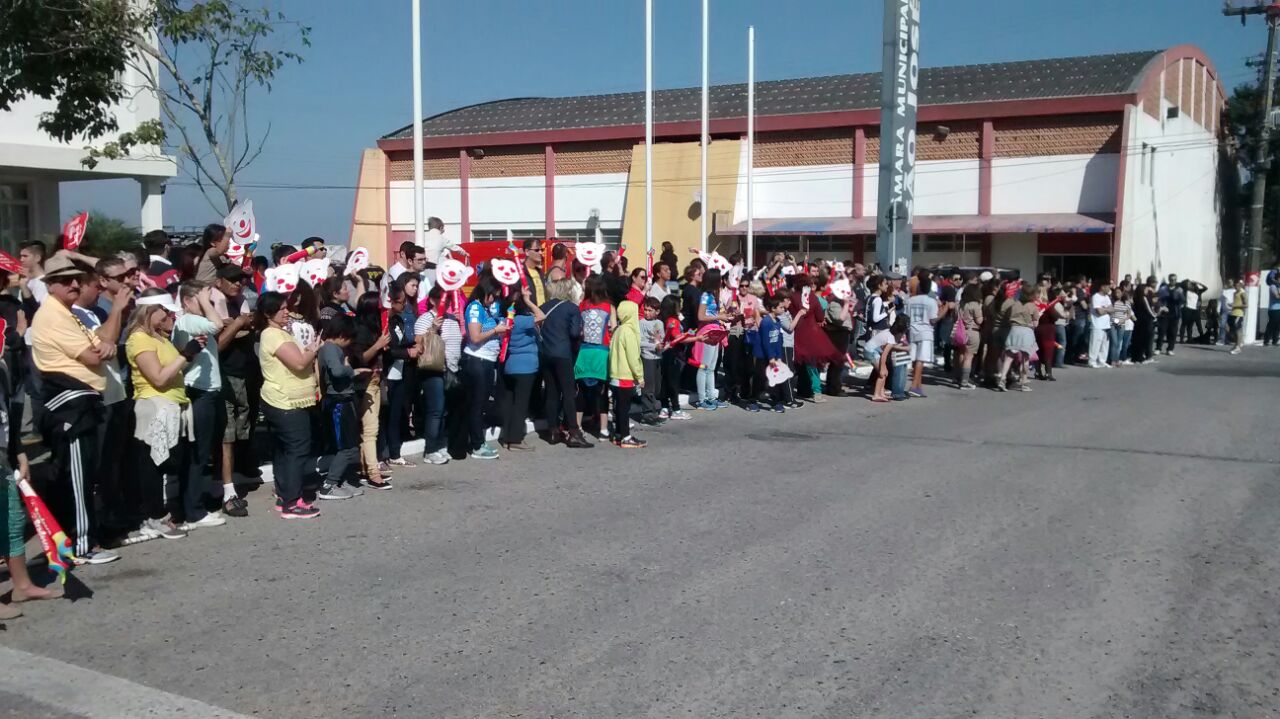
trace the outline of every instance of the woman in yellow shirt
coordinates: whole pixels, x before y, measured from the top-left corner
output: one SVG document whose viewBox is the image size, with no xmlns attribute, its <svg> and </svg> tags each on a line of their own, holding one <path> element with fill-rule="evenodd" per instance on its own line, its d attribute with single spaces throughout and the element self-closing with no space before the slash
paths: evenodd
<svg viewBox="0 0 1280 719">
<path fill-rule="evenodd" d="M 191 341 L 179 351 L 170 340 L 178 306 L 165 290 L 151 289 L 140 298 L 126 330 L 126 355 L 132 371 L 136 416 L 135 438 L 145 521 L 139 532 L 155 537 L 178 539 L 191 529 L 223 525 L 225 520 L 206 511 L 203 500 L 209 486 L 199 486 L 202 473 L 192 471 L 192 464 L 201 461 L 190 449 L 190 404 L 185 390 L 183 371 L 204 346 L 203 338 Z M 177 527 L 170 518 L 164 492 L 165 476 L 171 473 L 178 475 L 180 497 L 176 503 L 181 507 L 184 523 Z"/>
<path fill-rule="evenodd" d="M 272 438 L 273 466 L 279 511 L 284 519 L 306 519 L 318 516 L 320 511 L 302 502 L 302 484 L 307 457 L 311 455 L 311 412 L 317 401 L 318 388 L 314 362 L 320 346 L 318 337 L 304 349 L 285 327 L 289 319 L 286 296 L 275 292 L 266 292 L 259 298 L 257 306 L 257 325 L 261 330 L 259 345 L 259 359 L 263 376 L 262 397 L 262 410 Z"/>
</svg>

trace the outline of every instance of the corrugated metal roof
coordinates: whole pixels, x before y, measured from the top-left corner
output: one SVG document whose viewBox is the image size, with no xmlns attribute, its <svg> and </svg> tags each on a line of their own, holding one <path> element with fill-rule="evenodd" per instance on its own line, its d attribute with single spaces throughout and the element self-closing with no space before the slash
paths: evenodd
<svg viewBox="0 0 1280 719">
<path fill-rule="evenodd" d="M 1135 92 L 1145 66 L 1159 51 L 1140 52 L 921 69 L 921 105 L 936 105 L 1105 95 Z M 478 104 L 442 113 L 423 120 L 424 135 L 432 137 L 589 128 L 641 124 L 644 120 L 644 93 L 628 93 L 554 98 L 517 98 Z M 868 73 L 761 82 L 756 85 L 757 116 L 772 116 L 872 109 L 879 107 L 880 73 Z M 655 122 L 662 123 L 700 120 L 700 88 L 655 91 Z M 743 117 L 746 112 L 746 84 L 713 86 L 710 90 L 710 114 L 712 119 Z M 387 135 L 382 139 L 408 138 L 413 134 L 411 125 Z"/>
</svg>

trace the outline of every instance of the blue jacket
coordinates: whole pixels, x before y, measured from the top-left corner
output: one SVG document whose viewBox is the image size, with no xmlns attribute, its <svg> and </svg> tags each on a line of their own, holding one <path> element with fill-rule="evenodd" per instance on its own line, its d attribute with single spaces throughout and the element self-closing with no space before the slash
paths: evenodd
<svg viewBox="0 0 1280 719">
<path fill-rule="evenodd" d="M 758 359 L 766 360 L 783 358 L 783 336 L 781 325 L 770 315 L 766 315 L 760 320 L 759 331 L 748 335 L 752 340 L 753 355 Z"/>
<path fill-rule="evenodd" d="M 580 308 L 573 303 L 551 300 L 541 306 L 546 318 L 541 327 L 542 353 L 545 357 L 574 360 L 576 354 L 576 345 L 580 340 L 582 332 L 582 318 Z"/>
</svg>

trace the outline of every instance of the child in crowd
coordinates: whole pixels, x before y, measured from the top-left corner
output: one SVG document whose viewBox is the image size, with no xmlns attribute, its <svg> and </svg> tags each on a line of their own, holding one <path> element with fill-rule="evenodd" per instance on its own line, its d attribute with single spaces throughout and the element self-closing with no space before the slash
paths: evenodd
<svg viewBox="0 0 1280 719">
<path fill-rule="evenodd" d="M 659 319 L 661 303 L 654 297 L 643 297 L 641 303 L 643 318 L 639 323 L 640 348 L 644 374 L 647 379 L 641 398 L 641 423 L 653 426 L 661 425 L 669 417 L 669 410 L 664 409 L 658 396 L 661 391 L 662 379 L 660 368 L 664 337 L 663 321 Z"/>
<path fill-rule="evenodd" d="M 574 377 L 580 384 L 583 410 L 579 418 L 579 426 L 588 434 L 606 439 L 610 437 L 607 431 L 607 416 L 601 412 L 608 399 L 604 391 L 608 379 L 610 336 L 616 321 L 613 307 L 610 303 L 606 283 L 599 274 L 587 277 L 584 286 L 584 298 L 580 305 L 582 329 L 582 339 L 574 369 Z"/>
<path fill-rule="evenodd" d="M 755 359 L 755 373 L 754 377 L 756 393 L 752 403 L 753 412 L 762 409 L 755 400 L 759 398 L 764 398 L 775 413 L 786 412 L 781 400 L 783 385 L 769 386 L 767 372 L 770 367 L 776 367 L 785 361 L 782 342 L 783 333 L 778 318 L 789 302 L 788 299 L 775 295 L 764 298 L 763 303 L 764 315 L 760 318 L 757 330 L 754 334 L 753 352 Z"/>
<path fill-rule="evenodd" d="M 777 297 L 788 300 L 783 304 L 783 310 L 775 317 L 782 332 L 784 359 L 785 364 L 792 370 L 793 374 L 782 386 L 784 406 L 788 408 L 797 408 L 802 407 L 803 403 L 797 400 L 795 394 L 795 349 L 794 316 L 790 310 L 793 303 L 793 294 L 790 289 L 783 288 L 774 292 Z"/>
<path fill-rule="evenodd" d="M 336 315 L 325 324 L 322 333 L 323 342 L 317 355 L 322 393 L 321 415 L 329 451 L 332 455 L 328 476 L 318 495 L 319 499 L 334 500 L 348 499 L 362 494 L 356 475 L 358 470 L 361 435 L 355 396 L 356 375 L 371 373 L 369 368 L 353 369 L 346 355 L 356 335 L 355 320 L 347 315 Z"/>
<path fill-rule="evenodd" d="M 609 351 L 610 384 L 613 392 L 614 406 L 614 431 L 611 439 L 614 444 L 622 448 L 644 448 L 648 443 L 634 437 L 630 430 L 630 410 L 631 400 L 637 389 L 643 390 L 645 383 L 644 367 L 640 356 L 640 335 L 638 319 L 638 306 L 630 300 L 625 300 L 617 306 L 617 326 L 611 339 Z"/>
<path fill-rule="evenodd" d="M 894 378 L 895 390 L 900 384 L 904 391 L 901 398 L 897 396 L 899 392 L 894 392 L 893 399 L 905 399 L 905 378 L 906 368 L 895 368 L 894 352 L 910 352 L 910 346 L 904 343 L 911 322 L 906 315 L 898 315 L 889 329 L 875 330 L 865 344 L 864 351 L 867 359 L 876 368 L 873 376 L 874 386 L 871 398 L 873 402 L 888 402 L 891 398 L 885 394 L 885 385 L 892 371 Z"/>
<path fill-rule="evenodd" d="M 912 396 L 921 398 L 925 397 L 922 386 L 923 366 L 934 363 L 934 347 L 935 327 L 939 321 L 939 303 L 931 294 L 932 282 L 926 273 L 921 272 L 916 279 L 915 294 L 908 299 L 905 306 L 906 313 L 910 320 L 909 336 L 911 344 L 912 381 L 907 393 Z"/>
<path fill-rule="evenodd" d="M 680 299 L 677 295 L 671 294 L 662 300 L 660 310 L 660 319 L 664 329 L 660 366 L 661 385 L 658 390 L 663 412 L 667 418 L 675 420 L 691 420 L 691 415 L 680 407 L 679 396 L 679 387 L 681 370 L 684 365 L 684 355 L 694 338 L 682 325 Z"/>
</svg>

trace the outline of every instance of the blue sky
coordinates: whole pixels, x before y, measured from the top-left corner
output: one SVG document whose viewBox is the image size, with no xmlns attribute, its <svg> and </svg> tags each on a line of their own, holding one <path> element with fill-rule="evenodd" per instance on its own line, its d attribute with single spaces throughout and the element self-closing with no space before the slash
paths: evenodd
<svg viewBox="0 0 1280 719">
<path fill-rule="evenodd" d="M 272 125 L 267 150 L 241 179 L 247 183 L 329 185 L 339 189 L 249 189 L 240 194 L 253 200 L 263 240 L 295 243 L 313 233 L 344 244 L 349 233 L 360 150 L 372 146 L 379 136 L 411 123 L 410 0 L 276 0 L 270 4 L 314 29 L 305 63 L 283 69 L 271 93 L 254 98 L 251 115 Z M 428 115 L 472 103 L 514 96 L 545 96 L 643 90 L 643 0 L 423 0 L 424 52 L 424 112 Z M 1264 48 L 1266 31 L 1256 17 L 1246 26 L 1222 16 L 1219 0 L 1033 2 L 1019 0 L 923 0 L 921 60 L 926 67 L 1163 48 L 1189 42 L 1206 50 L 1229 87 L 1254 77 L 1243 61 Z M 757 75 L 762 80 L 878 70 L 882 0 L 712 0 L 712 83 L 745 81 L 746 26 L 757 27 Z M 693 86 L 700 83 L 700 3 L 696 0 L 655 0 L 655 83 L 659 88 Z M 135 223 L 138 215 L 138 184 L 127 180 L 63 184 L 62 215 L 95 208 Z M 201 225 L 220 218 L 182 175 L 171 183 L 165 198 L 165 221 L 174 226 Z"/>
</svg>

